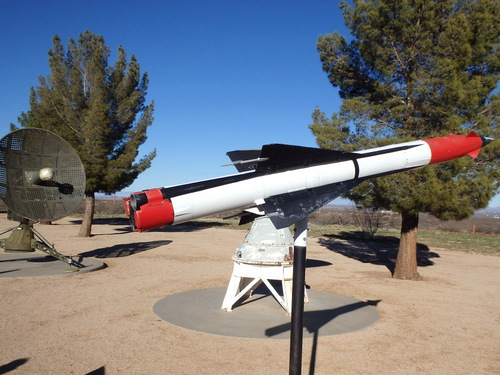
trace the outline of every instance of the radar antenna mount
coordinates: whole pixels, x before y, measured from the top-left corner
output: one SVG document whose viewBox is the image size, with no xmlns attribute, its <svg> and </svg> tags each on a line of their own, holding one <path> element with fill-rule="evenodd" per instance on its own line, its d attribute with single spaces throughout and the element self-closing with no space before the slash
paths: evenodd
<svg viewBox="0 0 500 375">
<path fill-rule="evenodd" d="M 20 223 L 14 227 L 1 231 L 0 235 L 12 232 L 7 239 L 0 239 L 0 246 L 7 252 L 31 252 L 39 250 L 80 269 L 79 262 L 58 252 L 33 226 L 36 222 L 51 222 L 62 218 L 72 213 L 82 199 L 85 189 L 86 179 L 83 165 L 78 155 L 71 145 L 59 136 L 49 131 L 37 128 L 26 128 L 12 131 L 0 140 L 0 197 L 8 208 L 8 219 Z"/>
</svg>

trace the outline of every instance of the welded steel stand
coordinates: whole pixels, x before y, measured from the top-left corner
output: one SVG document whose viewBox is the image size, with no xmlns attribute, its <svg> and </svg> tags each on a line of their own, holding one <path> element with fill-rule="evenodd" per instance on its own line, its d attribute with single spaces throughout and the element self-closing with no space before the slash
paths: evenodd
<svg viewBox="0 0 500 375">
<path fill-rule="evenodd" d="M 308 218 L 306 217 L 295 224 L 294 247 L 293 274 L 292 305 L 291 321 L 290 346 L 289 375 L 301 375 L 302 359 L 303 329 L 304 298 L 305 272 L 307 235 Z"/>
</svg>

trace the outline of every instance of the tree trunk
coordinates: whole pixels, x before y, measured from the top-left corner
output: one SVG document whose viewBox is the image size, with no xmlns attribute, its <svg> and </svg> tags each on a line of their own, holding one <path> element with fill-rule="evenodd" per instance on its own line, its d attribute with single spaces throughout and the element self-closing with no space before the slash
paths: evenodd
<svg viewBox="0 0 500 375">
<path fill-rule="evenodd" d="M 418 220 L 419 219 L 418 214 L 413 214 L 403 213 L 402 218 L 400 242 L 396 263 L 393 275 L 394 278 L 409 280 L 419 280 L 420 277 L 417 271 L 417 242 Z"/>
<path fill-rule="evenodd" d="M 94 215 L 95 200 L 95 196 L 93 192 L 89 192 L 91 193 L 86 193 L 85 204 L 85 208 L 81 225 L 78 236 L 83 237 L 91 237 L 91 231 L 92 223 Z"/>
</svg>

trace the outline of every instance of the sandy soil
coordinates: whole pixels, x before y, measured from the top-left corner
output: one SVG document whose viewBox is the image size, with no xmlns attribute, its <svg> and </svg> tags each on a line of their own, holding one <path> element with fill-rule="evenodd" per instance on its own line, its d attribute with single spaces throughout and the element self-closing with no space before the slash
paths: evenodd
<svg viewBox="0 0 500 375">
<path fill-rule="evenodd" d="M 232 254 L 247 232 L 217 228 L 179 227 L 145 233 L 131 233 L 123 222 L 101 222 L 93 226 L 94 236 L 88 239 L 77 237 L 79 226 L 74 224 L 75 218 L 65 218 L 50 226 L 36 226 L 63 254 L 96 257 L 108 264 L 106 269 L 90 273 L 38 278 L 0 279 L 0 374 L 288 374 L 289 341 L 276 339 L 246 339 L 213 335 L 180 328 L 159 319 L 152 311 L 153 304 L 168 295 L 195 289 L 226 286 L 232 271 Z M 386 266 L 372 262 L 366 263 L 330 250 L 311 237 L 308 244 L 308 259 L 318 262 L 306 272 L 306 283 L 313 289 L 338 293 L 366 301 L 378 301 L 379 322 L 361 331 L 335 336 L 320 336 L 318 340 L 305 339 L 303 349 L 303 374 L 500 374 L 500 257 L 478 255 L 433 248 L 432 265 L 419 269 L 423 282 L 393 280 Z M 1 214 L 0 228 L 11 226 Z"/>
</svg>

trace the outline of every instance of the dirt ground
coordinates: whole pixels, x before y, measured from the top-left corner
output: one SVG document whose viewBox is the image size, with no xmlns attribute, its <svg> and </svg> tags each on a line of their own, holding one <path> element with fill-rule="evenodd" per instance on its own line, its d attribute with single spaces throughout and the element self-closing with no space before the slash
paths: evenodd
<svg viewBox="0 0 500 375">
<path fill-rule="evenodd" d="M 168 295 L 195 289 L 227 286 L 232 269 L 231 257 L 247 232 L 219 228 L 181 226 L 144 233 L 131 233 L 124 221 L 98 221 L 93 227 L 93 238 L 78 238 L 78 219 L 68 217 L 48 226 L 38 225 L 37 229 L 63 254 L 100 258 L 108 267 L 97 272 L 38 278 L 0 279 L 0 374 L 288 374 L 289 341 L 281 339 L 252 339 L 218 336 L 177 327 L 159 319 L 152 311 L 153 304 Z M 471 254 L 433 248 L 432 264 L 419 269 L 423 281 L 393 280 L 387 267 L 377 262 L 363 262 L 334 251 L 335 243 L 323 246 L 317 238 L 309 238 L 307 256 L 312 266 L 306 270 L 306 282 L 312 289 L 337 293 L 375 304 L 381 318 L 377 323 L 363 330 L 346 334 L 304 340 L 302 374 L 500 374 L 500 257 Z M 1 214 L 0 229 L 12 226 Z M 346 249 L 341 240 L 333 240 Z M 364 246 L 350 243 L 351 248 Z"/>
</svg>

